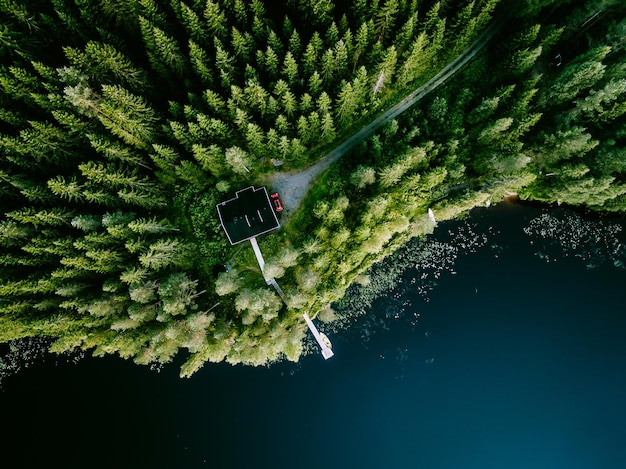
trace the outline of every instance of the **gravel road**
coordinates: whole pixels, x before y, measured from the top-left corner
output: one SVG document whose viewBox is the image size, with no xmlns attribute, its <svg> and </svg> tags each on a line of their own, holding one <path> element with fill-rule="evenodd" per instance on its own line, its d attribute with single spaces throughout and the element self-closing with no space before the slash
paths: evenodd
<svg viewBox="0 0 626 469">
<path fill-rule="evenodd" d="M 378 129 L 422 99 L 432 91 L 443 84 L 473 58 L 490 40 L 498 32 L 510 15 L 506 15 L 490 25 L 476 41 L 426 83 L 408 95 L 402 100 L 345 140 L 306 170 L 272 174 L 266 182 L 271 190 L 279 193 L 284 206 L 283 223 L 296 211 L 304 198 L 309 188 L 320 175 L 342 156 L 360 142 L 374 134 Z"/>
</svg>

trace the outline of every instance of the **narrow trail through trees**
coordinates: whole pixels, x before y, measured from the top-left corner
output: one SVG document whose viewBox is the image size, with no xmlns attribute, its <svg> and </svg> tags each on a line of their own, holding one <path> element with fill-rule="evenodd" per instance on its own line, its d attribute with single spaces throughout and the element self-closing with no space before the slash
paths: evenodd
<svg viewBox="0 0 626 469">
<path fill-rule="evenodd" d="M 275 173 L 266 180 L 266 184 L 273 190 L 280 193 L 284 208 L 283 219 L 283 224 L 293 215 L 300 205 L 310 187 L 321 174 L 346 153 L 360 142 L 374 134 L 377 130 L 412 106 L 448 80 L 468 63 L 493 37 L 502 27 L 512 14 L 508 13 L 493 21 L 489 27 L 467 48 L 457 57 L 426 83 L 415 90 L 375 119 L 345 140 L 307 169 L 298 172 L 282 173 Z"/>
</svg>

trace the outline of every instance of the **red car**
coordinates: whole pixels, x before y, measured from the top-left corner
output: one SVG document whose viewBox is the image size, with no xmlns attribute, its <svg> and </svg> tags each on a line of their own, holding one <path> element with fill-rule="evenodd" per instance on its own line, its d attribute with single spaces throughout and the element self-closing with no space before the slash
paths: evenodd
<svg viewBox="0 0 626 469">
<path fill-rule="evenodd" d="M 275 212 L 280 212 L 284 209 L 280 198 L 278 193 L 271 193 L 270 198 L 274 207 Z"/>
</svg>

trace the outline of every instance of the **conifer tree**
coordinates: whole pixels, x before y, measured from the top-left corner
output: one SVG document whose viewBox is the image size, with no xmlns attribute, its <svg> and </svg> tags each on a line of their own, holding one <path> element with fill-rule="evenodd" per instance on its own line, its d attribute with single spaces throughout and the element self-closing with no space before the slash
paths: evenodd
<svg viewBox="0 0 626 469">
<path fill-rule="evenodd" d="M 211 0 L 207 0 L 205 6 L 204 12 L 203 12 L 208 33 L 221 39 L 227 32 L 225 12 L 222 12 L 218 3 Z"/>
<path fill-rule="evenodd" d="M 179 8 L 181 23 L 185 28 L 190 39 L 197 42 L 199 44 L 205 44 L 208 38 L 208 33 L 205 28 L 210 22 L 200 18 L 200 16 L 193 9 L 180 0 L 180 8 Z"/>
<path fill-rule="evenodd" d="M 193 70 L 200 79 L 204 86 L 211 87 L 214 83 L 214 76 L 212 70 L 208 65 L 210 62 L 208 53 L 199 45 L 190 38 L 188 45 L 189 51 L 189 56 Z"/>
</svg>

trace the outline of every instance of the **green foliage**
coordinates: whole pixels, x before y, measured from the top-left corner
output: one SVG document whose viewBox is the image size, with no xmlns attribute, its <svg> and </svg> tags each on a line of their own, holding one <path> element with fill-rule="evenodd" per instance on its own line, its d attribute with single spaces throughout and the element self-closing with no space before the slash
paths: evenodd
<svg viewBox="0 0 626 469">
<path fill-rule="evenodd" d="M 280 298 L 271 291 L 267 289 L 243 289 L 237 296 L 235 300 L 235 305 L 237 310 L 243 312 L 242 323 L 245 325 L 251 325 L 258 317 L 263 321 L 269 321 L 278 316 L 278 312 L 282 305 Z"/>
<path fill-rule="evenodd" d="M 215 290 L 217 294 L 221 296 L 230 294 L 236 292 L 240 288 L 242 284 L 242 280 L 237 269 L 231 269 L 226 272 L 220 273 L 216 281 L 215 286 Z"/>
<path fill-rule="evenodd" d="M 96 355 L 115 353 L 140 363 L 169 362 L 181 348 L 190 353 L 180 375 L 189 377 L 207 361 L 258 365 L 283 358 L 297 360 L 306 330 L 296 311 L 305 310 L 333 320 L 330 303 L 342 296 L 349 282 L 364 278 L 366 267 L 413 236 L 424 236 L 435 227 L 426 212 L 432 206 L 438 219 L 456 216 L 512 191 L 543 201 L 581 204 L 618 211 L 626 207 L 625 123 L 624 5 L 597 0 L 550 15 L 555 2 L 529 1 L 520 4 L 515 21 L 504 26 L 501 39 L 449 81 L 335 165 L 316 184 L 282 233 L 262 243 L 267 259 L 265 275 L 278 278 L 288 295 L 288 308 L 273 291 L 264 286 L 251 250 L 230 247 L 217 220 L 215 206 L 243 185 L 261 184 L 271 172 L 305 168 L 331 147 L 424 82 L 482 33 L 499 1 L 459 2 L 354 1 L 339 8 L 332 0 L 285 1 L 278 16 L 259 1 L 42 2 L 1 2 L 0 51 L 0 138 L 2 214 L 0 218 L 0 339 L 41 335 L 56 338 L 51 350 L 92 349 Z M 600 7 L 608 10 L 581 36 L 578 28 Z M 559 68 L 548 64 L 556 51 L 566 58 Z"/>
</svg>

